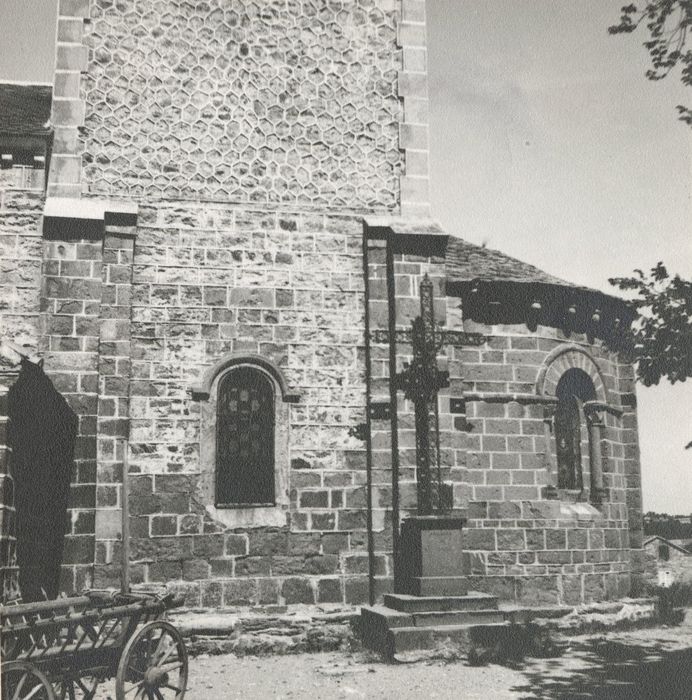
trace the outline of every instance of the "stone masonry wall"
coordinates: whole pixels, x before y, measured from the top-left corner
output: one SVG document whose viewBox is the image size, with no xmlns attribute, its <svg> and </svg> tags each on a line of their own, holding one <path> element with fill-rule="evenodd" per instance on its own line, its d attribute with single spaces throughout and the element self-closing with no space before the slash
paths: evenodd
<svg viewBox="0 0 692 700">
<path fill-rule="evenodd" d="M 364 444 L 348 431 L 364 420 L 361 216 L 374 211 L 426 214 L 429 207 L 425 0 L 258 1 L 189 3 L 176 0 L 59 0 L 54 112 L 55 144 L 48 192 L 51 196 L 136 198 L 141 210 L 134 248 L 130 232 L 102 230 L 94 239 L 92 278 L 76 286 L 94 299 L 75 314 L 96 314 L 93 325 L 68 328 L 55 298 L 47 298 L 46 323 L 65 326 L 50 342 L 61 345 L 46 367 L 67 382 L 62 363 L 80 342 L 96 352 L 72 376 L 85 429 L 79 455 L 96 470 L 73 521 L 85 541 L 75 554 L 87 567 L 87 539 L 94 551 L 93 581 L 98 585 L 118 585 L 123 443 L 130 430 L 132 581 L 171 581 L 185 590 L 191 603 L 363 600 L 367 593 L 365 467 Z M 276 364 L 301 401 L 281 406 L 282 462 L 287 466 L 287 488 L 270 527 L 232 527 L 208 509 L 212 402 L 189 393 L 205 370 L 230 354 L 256 354 Z M 380 582 L 392 575 L 385 534 L 375 568 Z M 50 258 L 52 274 L 69 278 L 79 270 Z M 384 533 L 385 491 L 377 497 L 376 530 Z M 87 568 L 72 571 L 73 584 L 87 579 Z M 67 294 L 75 284 L 63 280 L 57 291 Z M 91 383 L 80 384 L 87 369 Z"/>
<path fill-rule="evenodd" d="M 402 119 L 397 83 L 403 55 L 396 47 L 401 0 L 351 0 L 347 2 L 251 0 L 229 3 L 216 0 L 198 3 L 158 0 L 148 2 L 93 0 L 84 40 L 88 50 L 88 68 L 81 87 L 86 106 L 83 158 L 86 192 L 97 194 L 291 204 L 309 207 L 390 208 L 398 205 L 400 167 L 399 124 Z M 416 86 L 407 83 L 407 95 L 425 97 L 425 74 L 420 72 Z M 424 14 L 417 10 L 413 18 L 422 27 L 424 47 Z M 414 174 L 427 176 L 427 153 L 422 154 L 426 162 Z M 423 65 L 419 55 L 413 68 L 418 72 Z M 407 4 L 424 7 L 422 1 Z"/>
<path fill-rule="evenodd" d="M 385 343 L 377 344 L 373 342 L 373 334 L 377 331 L 386 331 L 388 327 L 388 296 L 386 247 L 384 241 L 368 238 L 364 253 L 366 257 L 365 266 L 367 273 L 367 302 L 369 342 L 369 398 L 371 403 L 388 404 L 390 400 L 389 365 L 389 348 Z M 392 519 L 393 496 L 392 479 L 392 460 L 393 438 L 390 421 L 387 417 L 374 418 L 371 413 L 369 424 L 371 439 L 371 466 L 373 514 L 373 542 L 376 552 L 388 557 L 391 575 L 394 569 L 392 556 L 393 548 Z M 376 588 L 376 596 L 393 591 L 393 581 L 378 580 Z"/>
<path fill-rule="evenodd" d="M 88 237 L 56 231 L 43 246 L 43 348 L 48 372 L 81 418 L 70 534 L 66 544 L 65 586 L 119 585 L 120 492 L 125 440 L 129 435 L 132 582 L 165 582 L 184 593 L 191 606 L 359 601 L 367 598 L 365 444 L 349 432 L 365 419 L 363 215 L 429 213 L 425 5 L 423 0 L 258 0 L 187 2 L 176 0 L 60 0 L 53 122 L 56 130 L 49 194 L 136 199 L 140 207 L 136 230 L 106 222 Z M 527 602 L 577 602 L 627 593 L 641 543 L 641 501 L 632 369 L 613 354 L 579 336 L 566 339 L 553 329 L 514 327 L 472 328 L 489 335 L 482 348 L 446 346 L 439 361 L 450 369 L 450 388 L 441 394 L 441 450 L 443 478 L 452 483 L 455 506 L 468 508 L 467 548 L 471 553 L 470 586 Z M 300 401 L 277 404 L 277 468 L 286 478 L 276 506 L 254 522 L 213 508 L 213 399 L 191 393 L 208 368 L 229 357 L 257 355 L 273 363 Z M 603 441 L 606 499 L 599 505 L 545 499 L 545 419 L 541 405 L 477 400 L 487 394 L 535 394 L 538 374 L 549 353 L 565 341 L 580 344 L 602 369 L 611 403 L 623 416 L 607 416 Z M 426 271 L 435 283 L 438 319 L 454 330 L 466 325 L 455 298 L 445 297 L 443 254 L 397 247 L 390 260 L 396 312 L 387 305 L 387 259 L 380 241 L 368 241 L 366 265 L 371 329 L 406 328 L 418 313 L 418 283 Z M 377 593 L 391 589 L 391 439 L 387 425 L 375 421 L 372 442 Z M 415 507 L 415 443 L 412 408 L 399 394 L 400 496 L 404 514 Z M 372 399 L 391 397 L 388 377 L 410 358 L 410 347 L 402 342 L 392 367 L 386 344 L 371 344 Z M 452 415 L 449 398 L 469 396 L 465 415 Z"/>
<path fill-rule="evenodd" d="M 640 574 L 641 544 L 636 541 L 637 528 L 641 528 L 639 468 L 632 366 L 600 342 L 542 326 L 531 332 L 526 326 L 484 326 L 464 319 L 460 298 L 446 296 L 443 274 L 444 250 L 419 235 L 415 246 L 428 254 L 416 255 L 408 250 L 411 242 L 390 232 L 389 241 L 369 239 L 367 255 L 370 344 L 371 401 L 387 404 L 390 396 L 389 376 L 411 360 L 411 347 L 402 334 L 420 312 L 419 286 L 426 272 L 434 285 L 435 319 L 448 330 L 483 334 L 486 339 L 480 346 L 443 344 L 437 366 L 450 371 L 450 386 L 439 393 L 440 478 L 451 486 L 453 507 L 466 510 L 468 520 L 463 542 L 469 557 L 468 581 L 470 589 L 491 591 L 504 598 L 528 604 L 558 603 L 573 604 L 627 595 Z M 603 462 L 605 495 L 598 503 L 590 488 L 590 461 L 586 422 L 582 427 L 582 468 L 586 490 L 584 496 L 560 491 L 559 498 L 548 498 L 549 470 L 554 474 L 554 437 L 546 444 L 546 421 L 553 425 L 549 398 L 559 375 L 571 366 L 579 366 L 592 375 L 600 398 L 621 415 L 603 414 L 605 423 L 599 446 Z M 400 517 L 415 513 L 417 487 L 413 406 L 396 391 Z M 391 421 L 371 418 L 374 505 L 391 503 Z M 389 512 L 380 514 L 386 530 L 374 533 L 377 553 L 391 555 Z M 390 367 L 387 329 L 392 322 L 397 330 L 396 367 Z M 461 400 L 466 412 L 452 409 L 452 399 Z M 388 264 L 394 277 L 388 284 Z M 387 244 L 392 248 L 387 264 Z"/>
<path fill-rule="evenodd" d="M 39 225 L 43 200 L 44 170 L 22 166 L 0 170 L 0 343 L 7 339 L 30 355 L 36 353 L 39 333 L 39 298 L 41 263 L 41 237 Z M 11 454 L 7 439 L 9 424 L 7 416 L 7 393 L 17 376 L 17 365 L 0 356 L 0 592 L 3 602 L 17 596 L 17 576 L 15 551 L 13 482 L 10 471 Z"/>
<path fill-rule="evenodd" d="M 96 541 L 94 583 L 96 587 L 109 584 L 117 585 L 121 574 L 122 502 L 122 488 L 124 457 L 129 431 L 129 409 L 131 366 L 131 343 L 132 273 L 136 227 L 107 221 L 104 233 L 101 278 L 103 282 L 99 335 L 99 376 L 96 491 L 95 498 L 94 533 Z"/>
<path fill-rule="evenodd" d="M 6 338 L 18 346 L 26 348 L 27 354 L 35 353 L 38 347 L 39 325 L 39 293 L 41 281 L 41 270 L 42 250 L 40 223 L 44 199 L 44 170 L 21 166 L 0 170 L 0 338 Z"/>
<path fill-rule="evenodd" d="M 102 241 L 79 229 L 66 232 L 49 231 L 43 245 L 43 280 L 41 296 L 42 328 L 40 347 L 46 373 L 77 416 L 78 422 L 73 475 L 69 505 L 68 529 L 64 549 L 61 589 L 69 592 L 78 591 L 92 585 L 95 547 L 94 530 L 96 497 L 99 339 L 102 285 Z"/>
<path fill-rule="evenodd" d="M 363 377 L 362 224 L 358 217 L 256 211 L 217 205 L 160 205 L 141 207 L 134 258 L 132 297 L 132 351 L 130 463 L 133 581 L 165 582 L 186 592 L 189 605 L 253 603 L 363 601 L 367 595 L 365 464 L 363 442 L 349 435 L 349 429 L 362 422 L 365 401 Z M 230 353 L 262 356 L 276 363 L 301 400 L 288 406 L 288 454 L 281 456 L 288 465 L 288 502 L 282 522 L 271 527 L 234 528 L 223 523 L 210 511 L 199 486 L 208 466 L 200 459 L 205 446 L 205 408 L 190 392 L 206 369 Z M 99 570 L 116 585 L 118 562 L 113 553 Z M 377 573 L 388 574 L 388 561 L 380 556 Z"/>
<path fill-rule="evenodd" d="M 606 492 L 602 505 L 575 502 L 574 496 L 562 495 L 558 500 L 545 500 L 544 488 L 547 484 L 546 449 L 554 451 L 554 444 L 545 447 L 544 406 L 513 401 L 501 403 L 480 400 L 466 401 L 466 414 L 454 418 L 460 439 L 452 478 L 463 483 L 469 520 L 464 542 L 471 553 L 471 587 L 497 592 L 503 597 L 530 603 L 561 602 L 571 604 L 625 595 L 630 592 L 632 571 L 636 571 L 641 545 L 631 540 L 631 528 L 637 524 L 636 509 L 631 513 L 629 491 L 640 490 L 632 368 L 599 342 L 590 345 L 583 335 L 564 336 L 561 331 L 540 326 L 534 334 L 524 326 L 484 326 L 466 321 L 463 328 L 488 335 L 487 342 L 479 348 L 451 347 L 449 366 L 451 377 L 462 381 L 466 394 L 484 395 L 501 394 L 537 395 L 536 382 L 550 352 L 566 344 L 579 346 L 589 353 L 601 371 L 610 405 L 624 412 L 621 418 L 608 414 L 601 444 Z M 582 468 L 587 489 L 589 481 L 589 467 L 586 427 L 582 427 Z M 449 321 L 461 328 L 460 309 Z"/>
<path fill-rule="evenodd" d="M 444 293 L 444 261 L 445 237 L 437 225 L 430 221 L 412 221 L 409 236 L 397 236 L 388 225 L 372 220 L 367 227 L 366 271 L 367 275 L 370 376 L 369 387 L 371 405 L 396 407 L 394 423 L 380 412 L 370 417 L 373 500 L 374 548 L 377 556 L 392 559 L 395 547 L 392 518 L 393 500 L 396 487 L 400 519 L 416 513 L 417 503 L 416 442 L 413 404 L 404 398 L 404 393 L 393 388 L 390 379 L 393 374 L 402 372 L 404 365 L 412 360 L 412 347 L 404 335 L 410 332 L 412 319 L 420 315 L 419 286 L 425 275 L 433 282 L 436 320 L 443 324 L 446 317 Z M 444 482 L 449 483 L 449 449 L 456 439 L 452 421 L 447 412 L 449 389 L 441 389 L 440 416 L 441 475 Z M 378 580 L 375 587 L 376 598 L 390 590 L 395 582 Z M 395 357 L 390 357 L 389 330 L 392 325 L 397 331 Z M 392 483 L 393 449 L 397 457 L 398 476 L 396 486 Z M 436 464 L 433 457 L 433 483 L 437 482 Z M 389 224 L 397 229 L 403 222 L 393 221 Z M 440 366 L 444 368 L 445 358 L 439 357 Z M 430 442 L 435 445 L 434 434 Z"/>
</svg>

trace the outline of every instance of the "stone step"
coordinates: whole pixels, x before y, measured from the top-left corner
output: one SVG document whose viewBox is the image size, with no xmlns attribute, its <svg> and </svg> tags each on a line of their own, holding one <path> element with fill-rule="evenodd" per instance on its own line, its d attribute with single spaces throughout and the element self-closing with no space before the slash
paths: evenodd
<svg viewBox="0 0 692 700">
<path fill-rule="evenodd" d="M 434 627 L 463 625 L 486 624 L 501 622 L 506 621 L 503 613 L 498 610 L 463 610 L 461 611 L 437 611 L 421 613 L 413 613 L 414 626 L 419 627 Z"/>
<path fill-rule="evenodd" d="M 504 629 L 509 625 L 502 611 L 496 608 L 472 610 L 446 610 L 415 612 L 403 612 L 382 605 L 362 607 L 360 621 L 362 638 L 365 646 L 389 656 L 400 651 L 431 649 L 448 637 L 463 651 L 467 650 L 470 630 L 493 629 L 499 625 Z"/>
<path fill-rule="evenodd" d="M 508 621 L 502 611 L 496 609 L 480 610 L 460 610 L 417 612 L 404 612 L 393 610 L 385 606 L 373 606 L 361 608 L 361 619 L 363 624 L 368 627 L 372 626 L 383 629 L 389 629 L 397 627 L 434 627 L 481 624 Z"/>
<path fill-rule="evenodd" d="M 470 592 L 465 596 L 416 596 L 405 594 L 384 594 L 384 605 L 394 610 L 411 613 L 422 612 L 474 610 L 498 610 L 498 598 L 492 595 L 478 592 Z"/>
<path fill-rule="evenodd" d="M 429 650 L 451 643 L 460 653 L 468 653 L 481 629 L 485 640 L 495 635 L 499 638 L 510 627 L 508 622 L 495 622 L 477 626 L 468 624 L 421 627 L 398 627 L 390 629 L 387 634 L 384 647 L 380 649 L 389 659 L 398 653 L 409 651 Z"/>
<path fill-rule="evenodd" d="M 360 634 L 365 647 L 384 654 L 389 655 L 389 640 L 391 628 L 414 626 L 413 618 L 410 614 L 396 611 L 384 606 L 363 606 L 361 610 L 360 623 Z"/>
<path fill-rule="evenodd" d="M 467 576 L 441 576 L 437 577 L 429 576 L 424 577 L 411 577 L 409 585 L 409 592 L 416 596 L 430 597 L 431 596 L 464 596 L 468 594 Z"/>
</svg>

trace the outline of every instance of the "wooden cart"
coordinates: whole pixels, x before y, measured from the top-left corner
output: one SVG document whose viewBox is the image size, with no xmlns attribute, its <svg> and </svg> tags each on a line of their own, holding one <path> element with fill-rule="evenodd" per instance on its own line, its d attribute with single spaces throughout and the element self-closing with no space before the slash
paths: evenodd
<svg viewBox="0 0 692 700">
<path fill-rule="evenodd" d="M 2 663 L 2 700 L 22 700 L 89 699 L 94 697 L 99 683 L 115 676 L 116 700 L 176 700 L 184 698 L 188 671 L 187 653 L 182 637 L 176 628 L 162 618 L 165 611 L 177 604 L 172 596 L 152 593 L 127 593 L 107 591 L 89 591 L 81 596 L 32 603 L 0 606 L 0 640 Z"/>
</svg>

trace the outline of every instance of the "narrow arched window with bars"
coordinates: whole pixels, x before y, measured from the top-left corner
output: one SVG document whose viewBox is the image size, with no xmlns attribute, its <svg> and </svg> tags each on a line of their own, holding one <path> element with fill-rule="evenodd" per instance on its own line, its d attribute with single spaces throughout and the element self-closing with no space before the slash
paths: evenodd
<svg viewBox="0 0 692 700">
<path fill-rule="evenodd" d="M 223 376 L 218 387 L 216 438 L 216 481 L 215 498 L 217 507 L 256 506 L 275 505 L 275 390 L 273 381 L 261 370 L 246 366 L 238 366 Z"/>
<path fill-rule="evenodd" d="M 556 443 L 558 479 L 558 488 L 573 490 L 583 490 L 582 451 L 582 424 L 584 416 L 582 408 L 584 402 L 596 399 L 596 392 L 593 382 L 587 373 L 578 368 L 571 368 L 562 375 L 556 389 L 557 404 L 554 421 L 554 431 Z"/>
</svg>

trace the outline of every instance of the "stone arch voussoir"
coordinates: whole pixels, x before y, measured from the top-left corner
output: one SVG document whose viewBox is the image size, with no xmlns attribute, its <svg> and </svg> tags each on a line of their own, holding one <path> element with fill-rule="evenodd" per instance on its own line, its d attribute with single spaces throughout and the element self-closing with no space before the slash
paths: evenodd
<svg viewBox="0 0 692 700">
<path fill-rule="evenodd" d="M 554 397 L 558 382 L 566 371 L 573 368 L 581 369 L 590 377 L 593 382 L 598 400 L 604 403 L 608 403 L 608 391 L 600 369 L 597 363 L 584 348 L 573 344 L 566 344 L 557 347 L 547 356 L 539 372 L 536 382 L 536 391 L 538 395 L 543 396 Z"/>
<path fill-rule="evenodd" d="M 274 362 L 260 355 L 244 354 L 234 354 L 227 355 L 214 365 L 207 369 L 199 383 L 191 387 L 193 396 L 200 399 L 208 399 L 214 383 L 218 377 L 235 367 L 242 366 L 250 366 L 260 370 L 271 377 L 278 387 L 283 401 L 289 403 L 294 403 L 298 401 L 300 396 L 297 392 L 290 390 L 288 383 L 283 372 Z"/>
</svg>

